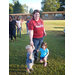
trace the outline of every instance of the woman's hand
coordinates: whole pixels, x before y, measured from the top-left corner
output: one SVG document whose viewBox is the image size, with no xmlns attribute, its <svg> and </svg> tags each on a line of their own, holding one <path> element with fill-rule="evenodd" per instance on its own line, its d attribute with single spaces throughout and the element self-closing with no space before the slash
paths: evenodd
<svg viewBox="0 0 75 75">
<path fill-rule="evenodd" d="M 32 45 L 34 45 L 33 41 L 30 41 L 30 45 L 34 46 Z"/>
<path fill-rule="evenodd" d="M 44 36 L 47 36 L 46 32 L 44 32 Z"/>
</svg>

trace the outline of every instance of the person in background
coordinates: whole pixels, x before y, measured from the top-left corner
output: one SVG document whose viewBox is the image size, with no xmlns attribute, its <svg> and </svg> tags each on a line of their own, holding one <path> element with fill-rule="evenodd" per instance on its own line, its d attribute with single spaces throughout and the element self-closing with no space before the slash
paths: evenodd
<svg viewBox="0 0 75 75">
<path fill-rule="evenodd" d="M 29 18 L 26 18 L 26 22 L 27 20 L 26 25 L 27 33 L 28 35 L 28 28 Z"/>
<path fill-rule="evenodd" d="M 44 36 L 46 36 L 46 34 L 43 21 L 40 17 L 40 11 L 38 10 L 34 10 L 33 15 L 33 17 L 28 24 L 29 35 L 30 39 L 30 43 L 33 47 L 33 44 L 35 46 L 35 50 L 33 51 L 35 60 L 38 61 L 38 54 L 37 50 L 38 50 L 42 42 L 43 42 Z"/>
<path fill-rule="evenodd" d="M 22 24 L 19 17 L 18 16 L 16 21 L 18 26 L 17 31 L 17 37 L 20 32 L 19 38 L 20 37 L 21 39 L 21 28 Z"/>
<path fill-rule="evenodd" d="M 9 17 L 9 33 L 11 40 L 12 43 L 13 41 L 13 35 L 15 39 L 17 42 L 16 35 L 16 29 L 15 24 L 18 28 L 18 26 L 15 20 L 13 20 L 13 18 L 10 14 Z"/>
</svg>

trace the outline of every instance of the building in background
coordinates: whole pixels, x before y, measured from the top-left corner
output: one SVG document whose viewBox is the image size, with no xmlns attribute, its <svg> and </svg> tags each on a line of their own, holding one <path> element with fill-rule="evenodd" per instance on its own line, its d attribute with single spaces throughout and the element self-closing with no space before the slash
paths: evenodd
<svg viewBox="0 0 75 75">
<path fill-rule="evenodd" d="M 42 12 L 42 19 L 45 20 L 65 20 L 65 11 L 58 11 L 54 12 Z M 14 17 L 12 18 L 16 20 L 18 16 L 19 16 L 22 21 L 24 21 L 22 20 L 26 21 L 26 18 L 32 19 L 32 17 L 33 15 L 26 13 L 28 14 L 24 13 L 19 13 L 21 14 L 8 14 L 13 16 Z"/>
<path fill-rule="evenodd" d="M 42 12 L 42 19 L 45 20 L 65 20 L 65 11 L 58 11 L 54 12 Z"/>
<path fill-rule="evenodd" d="M 10 14 L 8 15 L 12 15 L 13 19 L 16 20 L 18 16 L 21 20 L 27 21 L 26 20 L 26 18 L 32 19 L 32 15 L 27 13 L 21 13 L 17 14 Z"/>
</svg>

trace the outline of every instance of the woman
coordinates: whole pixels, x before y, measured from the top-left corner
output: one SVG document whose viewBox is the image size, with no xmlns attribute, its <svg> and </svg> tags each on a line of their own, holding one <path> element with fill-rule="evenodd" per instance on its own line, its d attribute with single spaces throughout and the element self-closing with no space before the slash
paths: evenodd
<svg viewBox="0 0 75 75">
<path fill-rule="evenodd" d="M 16 21 L 14 20 L 13 19 L 11 15 L 9 17 L 9 32 L 11 40 L 12 43 L 13 41 L 13 35 L 16 41 L 17 41 L 16 36 L 16 29 L 15 25 L 17 25 Z"/>
<path fill-rule="evenodd" d="M 32 18 L 28 24 L 28 27 L 30 40 L 30 44 L 33 46 L 34 44 L 35 48 L 35 49 L 33 53 L 34 53 L 34 56 L 35 60 L 39 61 L 38 60 L 38 54 L 37 49 L 38 51 L 39 47 L 43 41 L 44 37 L 45 35 L 46 37 L 46 34 L 43 22 L 44 21 L 40 18 L 40 14 L 39 10 L 34 10 L 33 15 L 33 20 Z"/>
<path fill-rule="evenodd" d="M 20 36 L 19 36 L 21 39 L 21 30 L 22 24 L 19 17 L 17 17 L 17 21 L 16 21 L 18 26 L 17 31 L 17 37 L 20 32 Z"/>
</svg>

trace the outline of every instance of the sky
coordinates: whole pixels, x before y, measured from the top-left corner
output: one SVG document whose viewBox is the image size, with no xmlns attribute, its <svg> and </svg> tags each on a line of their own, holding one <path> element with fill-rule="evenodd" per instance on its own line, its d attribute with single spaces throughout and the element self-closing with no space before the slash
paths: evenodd
<svg viewBox="0 0 75 75">
<path fill-rule="evenodd" d="M 21 3 L 19 4 L 25 4 L 29 7 L 28 10 L 31 8 L 34 10 L 36 9 L 41 10 L 41 4 L 42 0 L 17 0 Z M 12 0 L 8 0 L 10 1 L 8 2 L 13 4 L 13 1 Z"/>
</svg>

